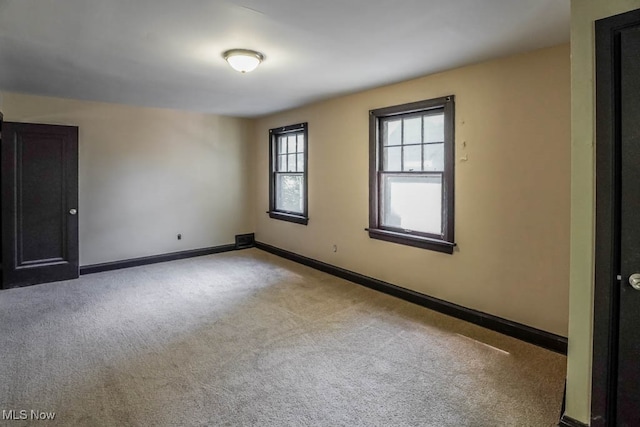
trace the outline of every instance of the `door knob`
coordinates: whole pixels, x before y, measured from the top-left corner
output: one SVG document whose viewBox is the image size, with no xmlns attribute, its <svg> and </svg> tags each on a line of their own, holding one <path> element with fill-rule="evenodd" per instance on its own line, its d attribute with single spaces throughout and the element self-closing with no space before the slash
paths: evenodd
<svg viewBox="0 0 640 427">
<path fill-rule="evenodd" d="M 640 274 L 638 273 L 634 273 L 636 274 L 632 274 L 629 278 L 629 284 L 636 290 L 640 290 Z"/>
<path fill-rule="evenodd" d="M 71 215 L 75 215 L 77 214 L 77 210 L 73 208 L 69 210 L 69 212 Z M 640 283 L 640 279 L 639 277 L 639 281 Z M 639 276 L 640 278 L 640 275 Z"/>
</svg>

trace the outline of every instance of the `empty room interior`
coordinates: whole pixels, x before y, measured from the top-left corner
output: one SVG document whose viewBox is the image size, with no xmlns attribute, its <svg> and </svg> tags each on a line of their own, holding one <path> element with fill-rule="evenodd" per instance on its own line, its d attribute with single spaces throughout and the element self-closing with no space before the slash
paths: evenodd
<svg viewBox="0 0 640 427">
<path fill-rule="evenodd" d="M 632 281 L 610 304 L 600 297 L 606 234 L 600 199 L 608 185 L 597 177 L 617 176 L 596 151 L 608 119 L 625 139 L 625 111 L 637 61 L 623 59 L 638 38 L 623 31 L 639 20 L 639 0 L 504 0 L 299 2 L 294 0 L 160 1 L 0 0 L 1 245 L 0 334 L 0 425 L 60 425 L 483 426 L 581 426 L 640 425 L 635 395 L 621 377 L 640 378 L 623 357 L 640 356 L 638 346 L 616 347 L 608 337 L 631 337 L 628 299 L 640 284 Z M 623 67 L 612 73 L 617 119 L 606 115 L 606 63 Z M 624 271 L 624 211 L 621 207 L 620 251 Z M 613 202 L 632 197 L 616 191 L 617 177 L 611 189 Z M 617 60 L 607 62 L 609 33 Z M 603 310 L 616 310 L 614 327 Z M 612 350 L 597 350 L 597 343 L 606 341 Z"/>
</svg>

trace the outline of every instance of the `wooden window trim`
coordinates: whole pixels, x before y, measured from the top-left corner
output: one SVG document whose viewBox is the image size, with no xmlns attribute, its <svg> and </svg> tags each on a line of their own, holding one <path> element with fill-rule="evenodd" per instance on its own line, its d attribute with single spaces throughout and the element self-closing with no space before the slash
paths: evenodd
<svg viewBox="0 0 640 427">
<path fill-rule="evenodd" d="M 370 192 L 369 221 L 368 233 L 370 238 L 451 254 L 456 246 L 454 239 L 454 128 L 455 118 L 454 95 L 439 98 L 372 110 L 370 112 L 369 135 L 370 143 L 369 188 Z M 381 190 L 380 176 L 383 171 L 382 162 L 382 155 L 383 144 L 380 133 L 380 120 L 396 116 L 406 118 L 416 114 L 428 112 L 430 110 L 444 110 L 444 149 L 443 196 L 442 214 L 444 226 L 442 235 L 435 235 L 426 233 L 410 232 L 381 225 L 380 210 Z M 404 171 L 397 173 L 409 175 L 414 172 Z M 430 173 L 426 171 L 420 173 Z"/>
<path fill-rule="evenodd" d="M 298 224 L 307 225 L 309 220 L 308 215 L 308 122 L 293 125 L 269 129 L 269 209 L 267 212 L 270 218 L 294 223 Z M 302 133 L 304 136 L 304 168 L 303 172 L 281 172 L 277 171 L 277 141 L 279 136 L 285 135 L 291 133 Z M 303 175 L 303 189 L 304 193 L 303 200 L 303 213 L 287 211 L 276 209 L 276 178 L 278 174 L 301 174 Z"/>
</svg>

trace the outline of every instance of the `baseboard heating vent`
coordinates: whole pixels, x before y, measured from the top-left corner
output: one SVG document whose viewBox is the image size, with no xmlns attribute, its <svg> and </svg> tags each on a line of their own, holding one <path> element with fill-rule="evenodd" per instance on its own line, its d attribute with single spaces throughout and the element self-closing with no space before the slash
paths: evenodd
<svg viewBox="0 0 640 427">
<path fill-rule="evenodd" d="M 255 238 L 254 233 L 250 233 L 248 234 L 236 235 L 235 238 L 235 245 L 236 249 L 243 249 L 253 247 L 255 246 Z"/>
</svg>

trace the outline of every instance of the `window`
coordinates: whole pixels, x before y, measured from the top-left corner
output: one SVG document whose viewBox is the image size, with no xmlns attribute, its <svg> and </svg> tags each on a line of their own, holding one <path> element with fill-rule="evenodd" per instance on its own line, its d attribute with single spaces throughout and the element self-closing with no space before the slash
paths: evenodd
<svg viewBox="0 0 640 427">
<path fill-rule="evenodd" d="M 283 220 L 306 225 L 308 223 L 307 196 L 307 122 L 295 125 L 270 129 L 270 203 L 269 214 L 271 218 Z"/>
<path fill-rule="evenodd" d="M 385 108 L 370 111 L 370 222 L 368 231 L 371 238 L 409 245 L 451 254 L 455 245 L 454 240 L 454 96 L 440 98 Z"/>
</svg>

